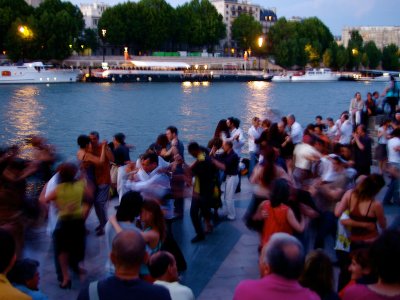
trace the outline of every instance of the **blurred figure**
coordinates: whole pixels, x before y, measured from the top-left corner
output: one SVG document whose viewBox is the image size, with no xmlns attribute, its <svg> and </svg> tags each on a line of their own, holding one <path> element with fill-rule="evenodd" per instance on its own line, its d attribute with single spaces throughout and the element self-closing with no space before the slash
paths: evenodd
<svg viewBox="0 0 400 300">
<path fill-rule="evenodd" d="M 115 275 L 101 280 L 90 283 L 89 287 L 82 289 L 79 294 L 77 300 L 90 300 L 96 295 L 97 299 L 106 300 L 115 300 L 146 299 L 171 300 L 170 294 L 166 288 L 160 286 L 154 285 L 139 279 L 139 271 L 142 264 L 147 263 L 148 257 L 145 249 L 146 245 L 144 238 L 140 234 L 135 231 L 129 230 L 118 233 L 113 241 L 110 256 L 111 260 L 115 267 Z M 93 292 L 88 291 L 93 290 L 95 295 L 91 295 Z"/>
<path fill-rule="evenodd" d="M 242 280 L 236 288 L 233 299 L 236 300 L 242 300 L 286 299 L 309 300 L 320 299 L 318 295 L 312 291 L 301 286 L 298 281 L 303 269 L 304 263 L 304 251 L 302 245 L 296 238 L 284 233 L 276 233 L 271 238 L 269 243 L 262 250 L 259 260 L 259 264 L 261 279 L 253 280 Z"/>
<path fill-rule="evenodd" d="M 255 166 L 258 160 L 259 152 L 259 147 L 255 142 L 260 136 L 262 132 L 262 128 L 260 126 L 260 120 L 257 116 L 252 119 L 252 126 L 249 128 L 248 133 L 248 143 L 250 160 L 249 165 L 248 176 L 250 177 Z"/>
<path fill-rule="evenodd" d="M 49 298 L 39 290 L 40 275 L 38 270 L 39 262 L 31 259 L 26 258 L 16 262 L 12 270 L 9 272 L 8 277 L 15 287 L 22 292 L 32 297 L 33 300 L 46 300 Z"/>
<path fill-rule="evenodd" d="M 160 251 L 150 257 L 149 264 L 150 275 L 157 280 L 153 284 L 163 286 L 169 290 L 172 300 L 194 300 L 195 298 L 193 293 L 191 289 L 183 285 L 178 282 L 179 278 L 175 257 L 171 253 L 163 251 Z"/>
<path fill-rule="evenodd" d="M 0 299 L 5 300 L 29 300 L 33 298 L 23 293 L 11 285 L 6 276 L 12 268 L 16 260 L 16 245 L 12 235 L 8 232 L 0 228 L 0 291 Z"/>
<path fill-rule="evenodd" d="M 389 83 L 382 94 L 383 97 L 386 97 L 384 101 L 385 105 L 387 103 L 390 107 L 390 111 L 389 116 L 393 117 L 396 111 L 396 107 L 398 104 L 400 92 L 399 87 L 393 76 L 390 76 L 390 81 Z"/>
<path fill-rule="evenodd" d="M 367 285 L 359 284 L 350 287 L 345 291 L 343 299 L 346 300 L 357 300 L 394 299 L 400 299 L 400 274 L 398 271 L 400 268 L 400 236 L 398 231 L 386 231 L 372 244 L 369 252 L 372 268 L 376 270 L 378 277 L 377 283 Z"/>
<path fill-rule="evenodd" d="M 302 286 L 310 289 L 315 292 L 320 296 L 321 300 L 339 300 L 339 296 L 337 294 L 334 290 L 334 276 L 333 267 L 332 263 L 330 259 L 321 249 L 315 250 L 307 255 L 304 269 L 299 281 Z"/>
<path fill-rule="evenodd" d="M 354 97 L 351 101 L 349 109 L 349 112 L 351 116 L 351 121 L 354 127 L 362 123 L 362 114 L 364 107 L 364 102 L 362 101 L 361 94 L 360 92 L 356 92 Z"/>
<path fill-rule="evenodd" d="M 46 196 L 43 191 L 40 197 L 40 201 L 44 204 L 54 200 L 58 210 L 58 221 L 53 235 L 55 252 L 61 268 L 62 278 L 58 278 L 60 282 L 59 287 L 63 289 L 71 289 L 71 280 L 69 272 L 69 264 L 73 267 L 76 272 L 80 273 L 79 263 L 84 259 L 85 251 L 85 237 L 86 233 L 85 226 L 85 221 L 83 217 L 82 202 L 85 195 L 89 196 L 90 191 L 83 180 L 76 180 L 77 168 L 73 163 L 64 163 L 59 166 L 59 181 L 55 190 Z"/>
</svg>

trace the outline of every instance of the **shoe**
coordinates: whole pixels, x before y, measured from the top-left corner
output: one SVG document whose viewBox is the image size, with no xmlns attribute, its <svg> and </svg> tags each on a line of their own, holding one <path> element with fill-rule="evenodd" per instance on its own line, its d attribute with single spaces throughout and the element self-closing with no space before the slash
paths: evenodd
<svg viewBox="0 0 400 300">
<path fill-rule="evenodd" d="M 71 289 L 72 287 L 72 283 L 70 279 L 64 286 L 61 282 L 59 285 L 60 288 L 63 289 Z"/>
<path fill-rule="evenodd" d="M 96 236 L 103 236 L 105 233 L 104 229 L 102 228 L 98 230 L 97 229 Z"/>
<path fill-rule="evenodd" d="M 205 238 L 205 236 L 203 235 L 196 235 L 191 241 L 191 243 L 196 243 L 204 240 Z"/>
</svg>

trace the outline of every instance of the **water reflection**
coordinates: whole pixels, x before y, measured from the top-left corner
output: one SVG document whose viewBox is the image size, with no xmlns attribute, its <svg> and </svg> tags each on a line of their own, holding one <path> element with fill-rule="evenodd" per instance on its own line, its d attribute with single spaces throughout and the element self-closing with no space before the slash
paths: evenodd
<svg viewBox="0 0 400 300">
<path fill-rule="evenodd" d="M 40 92 L 39 88 L 32 86 L 24 86 L 15 90 L 11 100 L 8 104 L 6 110 L 8 114 L 7 122 L 5 124 L 7 130 L 10 134 L 10 144 L 19 144 L 24 142 L 26 138 L 32 135 L 41 135 L 42 133 L 39 129 L 42 122 L 42 116 L 43 106 L 36 100 Z"/>
<path fill-rule="evenodd" d="M 256 116 L 260 118 L 261 120 L 266 118 L 273 119 L 273 121 L 277 117 L 271 108 L 271 91 L 272 87 L 271 83 L 262 81 L 255 81 L 251 82 L 248 82 L 246 86 L 247 90 L 245 102 L 245 117 L 244 124 L 246 125 L 244 129 L 247 130 L 251 125 L 251 119 Z"/>
</svg>

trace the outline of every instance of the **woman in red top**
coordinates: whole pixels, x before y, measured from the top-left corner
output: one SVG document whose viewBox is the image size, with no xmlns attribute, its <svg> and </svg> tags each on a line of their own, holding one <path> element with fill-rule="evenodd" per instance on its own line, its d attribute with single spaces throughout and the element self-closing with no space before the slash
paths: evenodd
<svg viewBox="0 0 400 300">
<path fill-rule="evenodd" d="M 253 218 L 256 220 L 264 220 L 261 236 L 261 242 L 260 246 L 263 247 L 274 233 L 281 232 L 292 234 L 294 232 L 292 231 L 303 232 L 305 225 L 303 216 L 300 221 L 296 219 L 293 211 L 290 207 L 286 205 L 288 201 L 290 190 L 288 183 L 285 179 L 278 179 L 273 182 L 271 191 L 270 200 L 263 201 L 259 206 L 256 213 Z"/>
</svg>

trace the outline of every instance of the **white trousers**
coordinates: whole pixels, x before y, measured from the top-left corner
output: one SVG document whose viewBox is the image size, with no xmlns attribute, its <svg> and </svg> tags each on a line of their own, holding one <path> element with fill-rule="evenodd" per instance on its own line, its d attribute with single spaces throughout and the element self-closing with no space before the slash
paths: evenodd
<svg viewBox="0 0 400 300">
<path fill-rule="evenodd" d="M 227 175 L 226 179 L 224 196 L 223 203 L 224 209 L 227 213 L 227 218 L 232 220 L 236 218 L 236 213 L 234 201 L 233 199 L 235 194 L 235 191 L 239 181 L 239 179 L 238 175 L 234 175 L 234 176 Z"/>
</svg>

